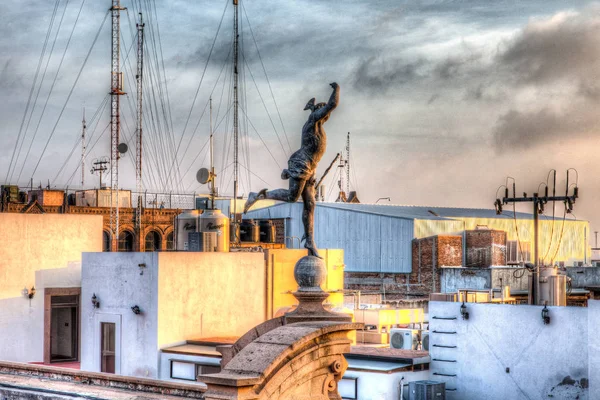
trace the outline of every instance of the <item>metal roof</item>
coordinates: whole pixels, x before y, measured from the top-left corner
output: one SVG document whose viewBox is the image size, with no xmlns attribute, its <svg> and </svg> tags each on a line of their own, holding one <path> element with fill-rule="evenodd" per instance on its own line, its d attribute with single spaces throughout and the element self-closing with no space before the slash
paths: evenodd
<svg viewBox="0 0 600 400">
<path fill-rule="evenodd" d="M 495 209 L 465 208 L 439 207 L 429 206 L 392 205 L 380 204 L 344 203 L 333 203 L 319 202 L 317 206 L 329 207 L 338 209 L 382 215 L 393 217 L 413 219 L 440 220 L 446 220 L 456 218 L 486 218 L 513 219 L 513 211 L 505 210 L 502 214 L 497 215 Z M 534 219 L 532 214 L 517 212 L 516 219 Z"/>
<path fill-rule="evenodd" d="M 324 207 L 348 211 L 379 215 L 396 218 L 426 220 L 451 220 L 457 218 L 483 218 L 506 219 L 514 219 L 512 210 L 504 210 L 503 214 L 497 215 L 495 209 L 471 208 L 463 208 L 424 206 L 398 205 L 378 204 L 350 203 L 325 202 L 318 202 L 316 207 Z M 533 220 L 533 215 L 528 213 L 516 212 L 516 218 L 523 220 Z M 271 209 L 282 206 L 288 203 L 279 203 L 264 208 Z M 301 207 L 301 201 L 294 204 Z"/>
</svg>

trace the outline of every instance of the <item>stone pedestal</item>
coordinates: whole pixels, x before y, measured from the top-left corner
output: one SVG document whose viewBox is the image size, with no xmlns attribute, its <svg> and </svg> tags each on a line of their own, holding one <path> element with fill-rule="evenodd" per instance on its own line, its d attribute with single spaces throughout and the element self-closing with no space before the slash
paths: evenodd
<svg viewBox="0 0 600 400">
<path fill-rule="evenodd" d="M 305 256 L 295 264 L 294 275 L 299 287 L 293 294 L 298 300 L 299 304 L 295 311 L 288 313 L 283 317 L 267 321 L 252 329 L 238 340 L 224 355 L 225 364 L 220 374 L 202 375 L 197 378 L 208 385 L 208 390 L 205 394 L 205 400 L 316 400 L 341 399 L 337 386 L 348 365 L 343 354 L 349 352 L 351 343 L 350 334 L 357 329 L 362 328 L 362 324 L 352 323 L 350 315 L 328 312 L 321 303 L 330 295 L 320 288 L 326 278 L 326 269 L 322 259 L 312 256 Z"/>
</svg>

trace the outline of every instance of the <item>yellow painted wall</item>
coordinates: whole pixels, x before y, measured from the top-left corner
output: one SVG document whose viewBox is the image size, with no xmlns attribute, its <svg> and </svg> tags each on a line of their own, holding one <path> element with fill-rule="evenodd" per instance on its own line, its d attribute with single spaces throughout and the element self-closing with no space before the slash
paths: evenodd
<svg viewBox="0 0 600 400">
<path fill-rule="evenodd" d="M 167 252 L 158 255 L 158 348 L 190 339 L 213 336 L 241 336 L 254 326 L 259 324 L 265 320 L 266 310 L 265 292 L 266 288 L 264 253 L 223 253 Z"/>
<path fill-rule="evenodd" d="M 35 271 L 68 267 L 69 262 L 81 262 L 81 252 L 102 252 L 102 216 L 86 215 L 52 214 L 28 214 L 0 213 L 0 299 L 20 297 L 24 287 L 31 288 L 35 283 Z"/>
<path fill-rule="evenodd" d="M 268 284 L 272 295 L 268 300 L 269 304 L 269 310 L 268 317 L 271 318 L 280 308 L 298 304 L 296 298 L 290 293 L 297 290 L 297 285 L 295 281 L 293 273 L 295 264 L 299 259 L 307 254 L 306 250 L 280 249 L 273 249 L 265 251 L 265 255 L 269 268 L 269 280 Z M 327 278 L 322 288 L 327 291 L 343 290 L 344 284 L 344 258 L 343 250 L 339 249 L 330 249 L 328 250 L 319 250 L 320 255 L 323 257 L 327 267 Z M 343 292 L 339 293 L 332 293 L 326 301 L 326 303 L 330 303 L 335 307 L 343 307 Z"/>
<path fill-rule="evenodd" d="M 539 255 L 547 263 L 563 261 L 570 265 L 575 261 L 590 261 L 591 252 L 588 245 L 590 234 L 589 222 L 572 220 L 568 217 L 564 222 L 564 229 L 562 215 L 556 217 L 553 223 L 550 215 L 547 220 L 545 215 L 540 217 L 539 224 Z M 484 225 L 491 229 L 506 231 L 508 240 L 517 240 L 517 232 L 515 228 L 515 220 L 506 218 L 463 218 L 459 217 L 452 221 L 415 220 L 415 237 L 420 238 L 440 234 L 476 229 L 478 225 Z M 534 225 L 533 220 L 522 220 L 516 219 L 519 241 L 531 243 L 531 252 L 533 258 Z"/>
</svg>

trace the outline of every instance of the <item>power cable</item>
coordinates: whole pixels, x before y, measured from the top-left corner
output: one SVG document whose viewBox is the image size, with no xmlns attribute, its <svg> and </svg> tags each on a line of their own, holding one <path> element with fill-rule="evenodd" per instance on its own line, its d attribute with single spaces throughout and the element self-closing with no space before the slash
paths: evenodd
<svg viewBox="0 0 600 400">
<path fill-rule="evenodd" d="M 42 47 L 42 51 L 39 59 L 38 64 L 27 102 L 24 114 L 22 119 L 10 162 L 9 167 L 7 170 L 7 174 L 5 179 L 6 183 L 9 183 L 9 176 L 12 176 L 10 170 L 16 168 L 16 164 L 13 168 L 13 163 L 14 159 L 23 131 L 24 123 L 29 111 L 29 109 L 39 74 L 40 69 L 44 58 L 47 45 L 54 22 L 56 14 L 60 0 L 56 0 L 52 16 L 51 17 L 48 29 L 44 43 Z M 25 139 L 23 136 L 23 142 Z"/>
<path fill-rule="evenodd" d="M 33 176 L 37 170 L 50 141 L 54 134 L 64 111 L 77 84 L 84 68 L 89 58 L 89 57 L 105 23 L 109 14 L 109 11 L 107 11 L 89 50 L 80 69 L 78 74 L 66 100 L 55 124 L 41 154 L 35 167 L 31 175 L 33 178 Z"/>
<path fill-rule="evenodd" d="M 72 38 L 78 22 L 81 12 L 86 0 L 83 0 L 80 7 L 75 21 L 73 27 L 71 31 L 64 50 L 55 75 L 49 91 L 44 105 L 36 126 L 32 140 L 30 144 L 25 158 L 23 162 L 23 165 L 18 176 L 17 180 L 18 182 L 25 166 L 26 160 L 28 159 L 31 149 L 36 137 L 43 117 L 52 93 L 56 83 L 63 63 Z M 62 22 L 62 16 L 59 25 L 59 30 Z M 58 36 L 58 30 L 57 33 Z"/>
<path fill-rule="evenodd" d="M 256 48 L 259 59 L 265 75 L 274 104 L 278 114 L 279 118 L 284 134 L 290 152 L 292 151 L 286 130 L 285 129 L 277 103 L 274 96 L 271 84 L 258 47 L 249 19 L 248 15 L 245 8 L 243 1 L 242 3 L 242 8 L 246 17 L 248 24 L 249 29 Z"/>
</svg>

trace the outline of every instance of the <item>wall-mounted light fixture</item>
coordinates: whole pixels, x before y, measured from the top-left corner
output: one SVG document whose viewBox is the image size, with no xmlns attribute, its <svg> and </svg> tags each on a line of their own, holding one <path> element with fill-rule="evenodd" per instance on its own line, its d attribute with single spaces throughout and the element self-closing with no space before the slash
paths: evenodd
<svg viewBox="0 0 600 400">
<path fill-rule="evenodd" d="M 36 290 L 34 286 L 32 286 L 31 289 L 27 289 L 26 286 L 22 291 L 23 296 L 27 298 L 32 299 L 34 296 L 36 292 Z"/>
<path fill-rule="evenodd" d="M 144 268 L 146 268 L 146 264 L 145 263 L 141 263 L 139 264 L 138 265 L 138 266 L 140 270 L 140 275 L 143 275 L 144 271 Z"/>
<path fill-rule="evenodd" d="M 137 305 L 133 305 L 135 306 L 131 307 L 132 311 L 137 315 L 141 314 L 141 310 L 139 306 Z"/>
<path fill-rule="evenodd" d="M 91 300 L 94 309 L 95 308 L 99 308 L 100 306 L 100 302 L 97 298 L 97 297 L 94 292 Z"/>
<path fill-rule="evenodd" d="M 467 310 L 467 308 L 464 301 L 460 307 L 460 313 L 464 321 L 469 319 L 469 313 Z"/>
<path fill-rule="evenodd" d="M 546 325 L 550 324 L 550 320 L 549 311 L 547 308 L 547 302 L 545 302 L 544 307 L 541 312 L 542 320 L 543 318 L 544 325 Z"/>
</svg>

